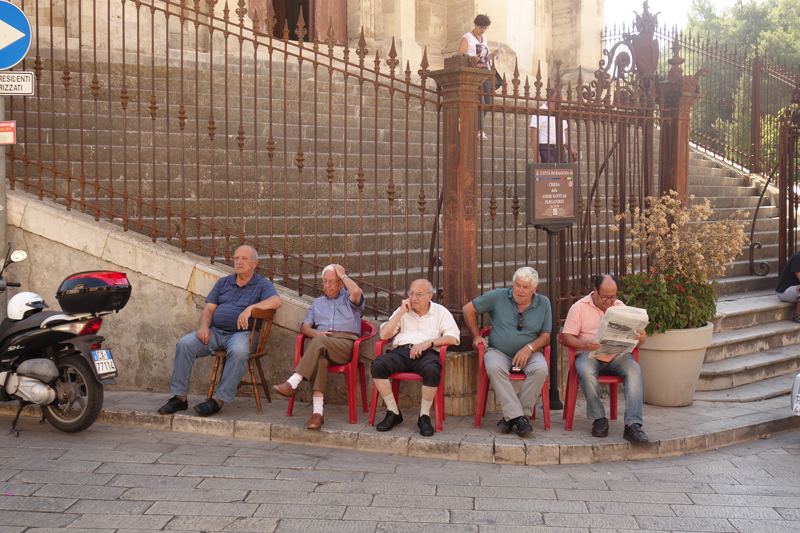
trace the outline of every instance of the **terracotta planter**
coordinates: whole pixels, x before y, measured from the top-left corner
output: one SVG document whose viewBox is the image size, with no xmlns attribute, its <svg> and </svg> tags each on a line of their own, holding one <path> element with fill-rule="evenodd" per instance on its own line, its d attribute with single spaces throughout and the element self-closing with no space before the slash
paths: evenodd
<svg viewBox="0 0 800 533">
<path fill-rule="evenodd" d="M 666 331 L 649 336 L 639 350 L 640 354 L 639 361 L 642 373 L 644 402 L 652 405 L 663 406 L 686 406 L 692 403 L 705 353 L 712 340 L 713 324 L 709 322 L 706 327 Z"/>
</svg>

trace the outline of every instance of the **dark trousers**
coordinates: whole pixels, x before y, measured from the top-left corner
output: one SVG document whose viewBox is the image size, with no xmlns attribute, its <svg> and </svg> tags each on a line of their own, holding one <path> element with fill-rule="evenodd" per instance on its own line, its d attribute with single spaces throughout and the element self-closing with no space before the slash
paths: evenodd
<svg viewBox="0 0 800 533">
<path fill-rule="evenodd" d="M 417 359 L 411 359 L 410 354 L 411 345 L 404 345 L 395 348 L 381 355 L 374 360 L 371 367 L 371 372 L 373 379 L 388 379 L 395 372 L 412 372 L 422 376 L 423 386 L 438 387 L 441 375 L 440 353 L 432 349 L 425 350 Z"/>
</svg>

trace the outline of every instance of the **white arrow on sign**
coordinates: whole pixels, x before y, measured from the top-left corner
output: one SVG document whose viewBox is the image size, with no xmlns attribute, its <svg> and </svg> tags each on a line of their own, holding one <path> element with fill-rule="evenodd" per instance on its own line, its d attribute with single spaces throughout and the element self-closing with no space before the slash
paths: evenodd
<svg viewBox="0 0 800 533">
<path fill-rule="evenodd" d="M 21 38 L 26 37 L 24 33 L 13 27 L 0 19 L 0 50 L 12 44 Z"/>
</svg>

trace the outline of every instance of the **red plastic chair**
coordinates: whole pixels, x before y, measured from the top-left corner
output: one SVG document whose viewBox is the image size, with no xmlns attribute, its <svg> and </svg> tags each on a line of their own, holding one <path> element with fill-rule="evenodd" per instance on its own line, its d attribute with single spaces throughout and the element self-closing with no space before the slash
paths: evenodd
<svg viewBox="0 0 800 533">
<path fill-rule="evenodd" d="M 485 415 L 488 396 L 489 378 L 485 368 L 484 360 L 485 346 L 481 344 L 478 349 L 479 363 L 478 391 L 476 408 L 475 425 L 476 428 L 481 428 L 482 419 Z M 545 430 L 550 430 L 549 385 L 549 372 L 542 389 L 542 397 L 544 416 L 544 424 Z M 513 373 L 508 375 L 511 381 L 524 381 L 526 377 L 525 373 L 521 374 Z M 550 361 L 550 349 L 549 345 L 544 348 L 543 353 L 549 371 Z M 492 326 L 484 328 L 480 332 L 481 337 L 488 337 Z M 531 417 L 535 420 L 535 405 Z"/>
<path fill-rule="evenodd" d="M 443 422 L 445 418 L 444 405 L 444 380 L 445 360 L 447 345 L 442 345 L 439 352 L 441 365 L 441 375 L 440 382 L 434 397 L 435 423 L 435 431 L 439 432 L 443 431 Z M 396 372 L 391 375 L 392 385 L 392 391 L 396 401 L 398 402 L 400 382 L 402 380 L 417 381 L 422 381 L 422 376 L 412 372 Z M 378 394 L 378 390 L 373 381 L 369 418 L 369 425 L 373 427 L 377 406 Z M 384 347 L 392 340 L 377 340 L 375 347 L 376 358 L 382 354 Z"/>
<path fill-rule="evenodd" d="M 350 423 L 353 424 L 357 423 L 357 386 L 356 382 L 357 372 L 360 380 L 363 411 L 367 413 L 366 392 L 366 384 L 364 364 L 359 359 L 359 350 L 362 342 L 375 336 L 378 330 L 376 326 L 364 320 L 361 320 L 361 337 L 355 340 L 353 350 L 353 356 L 350 362 L 344 365 L 328 366 L 328 373 L 345 373 Z M 296 337 L 294 368 L 298 365 L 303 354 L 305 346 L 304 342 L 307 337 L 301 334 Z M 287 417 L 292 416 L 295 397 L 289 398 Z"/>
<path fill-rule="evenodd" d="M 571 347 L 566 346 L 569 356 L 569 370 L 562 418 L 566 419 L 565 429 L 571 431 L 572 429 L 579 385 L 579 380 L 575 366 L 575 349 Z M 618 385 L 623 383 L 623 378 L 616 376 L 599 376 L 598 380 L 600 384 L 609 384 L 610 408 L 610 417 L 613 421 L 617 419 L 618 393 Z M 636 347 L 632 353 L 634 359 L 638 364 L 639 356 L 639 351 Z M 562 338 L 562 334 L 558 334 L 558 341 L 563 345 Z"/>
</svg>

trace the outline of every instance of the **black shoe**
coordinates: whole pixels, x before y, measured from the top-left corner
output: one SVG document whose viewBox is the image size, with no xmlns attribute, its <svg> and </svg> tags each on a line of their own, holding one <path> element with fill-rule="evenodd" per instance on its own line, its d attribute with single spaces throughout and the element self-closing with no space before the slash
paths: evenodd
<svg viewBox="0 0 800 533">
<path fill-rule="evenodd" d="M 378 424 L 376 428 L 378 432 L 383 432 L 390 431 L 394 427 L 402 423 L 403 421 L 402 413 L 396 414 L 388 409 L 386 415 L 383 421 Z"/>
<path fill-rule="evenodd" d="M 517 432 L 520 437 L 526 437 L 532 432 L 532 428 L 527 417 L 525 416 L 520 416 L 517 420 Z"/>
<path fill-rule="evenodd" d="M 164 405 L 158 409 L 158 414 L 163 415 L 170 415 L 180 411 L 188 410 L 188 401 L 185 399 L 182 400 L 176 396 L 174 396 Z"/>
<path fill-rule="evenodd" d="M 634 423 L 626 426 L 623 434 L 623 438 L 627 441 L 633 443 L 645 443 L 649 441 L 648 437 L 643 431 L 640 424 Z"/>
<path fill-rule="evenodd" d="M 422 436 L 429 437 L 434 435 L 434 429 L 431 423 L 430 416 L 426 415 L 421 415 L 418 420 L 417 424 L 420 429 L 420 433 Z"/>
<path fill-rule="evenodd" d="M 195 410 L 199 416 L 204 417 L 210 416 L 219 412 L 221 408 L 217 402 L 213 398 L 205 402 L 199 404 L 194 407 L 194 411 Z"/>
<path fill-rule="evenodd" d="M 608 420 L 605 416 L 594 421 L 592 427 L 592 436 L 602 438 L 607 437 L 609 433 L 609 425 Z"/>
<path fill-rule="evenodd" d="M 503 433 L 507 434 L 511 433 L 518 419 L 507 420 L 504 418 L 498 421 L 497 425 Z"/>
</svg>

